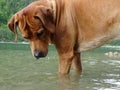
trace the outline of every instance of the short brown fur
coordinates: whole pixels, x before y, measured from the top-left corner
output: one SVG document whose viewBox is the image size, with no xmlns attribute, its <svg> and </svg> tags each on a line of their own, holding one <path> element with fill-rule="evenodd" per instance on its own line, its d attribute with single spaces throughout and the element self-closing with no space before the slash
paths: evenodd
<svg viewBox="0 0 120 90">
<path fill-rule="evenodd" d="M 17 38 L 17 32 L 16 28 L 18 24 L 19 27 L 21 32 L 21 35 L 25 38 L 29 40 L 32 52 L 33 55 L 37 58 L 46 56 L 48 51 L 48 47 L 49 43 L 53 43 L 55 45 L 58 52 L 59 58 L 59 74 L 63 76 L 69 73 L 71 65 L 72 65 L 75 70 L 80 74 L 81 74 L 82 70 L 80 54 L 84 51 L 91 50 L 100 46 L 106 43 L 112 39 L 118 36 L 120 36 L 120 0 L 39 0 L 32 3 L 20 11 L 15 14 L 9 21 L 8 23 L 8 27 L 15 33 Z"/>
</svg>

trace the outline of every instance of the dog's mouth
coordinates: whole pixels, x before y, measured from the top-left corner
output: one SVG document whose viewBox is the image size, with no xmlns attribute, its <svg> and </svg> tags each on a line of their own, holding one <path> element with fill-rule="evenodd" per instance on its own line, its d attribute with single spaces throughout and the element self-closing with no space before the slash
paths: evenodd
<svg viewBox="0 0 120 90">
<path fill-rule="evenodd" d="M 47 56 L 47 52 L 44 52 L 36 50 L 34 52 L 34 56 L 36 59 L 43 58 Z"/>
</svg>

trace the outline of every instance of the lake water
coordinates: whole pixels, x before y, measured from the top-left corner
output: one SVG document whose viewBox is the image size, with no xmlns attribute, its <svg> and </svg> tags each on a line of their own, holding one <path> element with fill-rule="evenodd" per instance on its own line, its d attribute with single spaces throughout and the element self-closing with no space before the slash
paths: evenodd
<svg viewBox="0 0 120 90">
<path fill-rule="evenodd" d="M 29 45 L 25 44 L 26 45 L 16 45 L 11 43 L 7 44 L 1 44 L 0 42 L 0 90 L 120 90 L 120 57 L 112 55 L 114 56 L 105 55 L 105 53 L 107 53 L 112 52 L 112 53 L 116 52 L 120 53 L 120 49 L 119 47 L 115 48 L 107 47 L 102 47 L 92 51 L 86 52 L 82 54 L 82 58 L 83 74 L 79 77 L 71 68 L 71 71 L 69 75 L 63 78 L 58 78 L 58 57 L 55 49 L 51 44 L 50 47 L 49 53 L 47 57 L 43 59 L 37 60 L 36 61 L 34 57 L 32 57 Z"/>
</svg>

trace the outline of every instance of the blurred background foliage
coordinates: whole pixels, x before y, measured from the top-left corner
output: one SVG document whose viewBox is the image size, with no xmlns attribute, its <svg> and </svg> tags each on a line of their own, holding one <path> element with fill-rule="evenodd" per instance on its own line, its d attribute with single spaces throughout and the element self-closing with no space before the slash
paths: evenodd
<svg viewBox="0 0 120 90">
<path fill-rule="evenodd" d="M 12 15 L 26 6 L 30 3 L 36 0 L 0 0 L 0 41 L 11 41 L 12 40 L 13 42 L 14 38 L 14 34 L 9 30 L 8 31 L 7 24 L 8 21 Z M 18 40 L 20 41 L 24 41 L 24 39 L 19 36 Z"/>
</svg>

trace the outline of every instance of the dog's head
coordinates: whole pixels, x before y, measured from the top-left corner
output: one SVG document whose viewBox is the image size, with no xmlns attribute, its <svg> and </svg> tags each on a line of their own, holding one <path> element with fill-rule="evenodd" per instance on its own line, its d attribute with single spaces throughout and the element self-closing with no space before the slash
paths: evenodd
<svg viewBox="0 0 120 90">
<path fill-rule="evenodd" d="M 12 32 L 14 32 L 16 36 L 15 39 L 17 39 L 17 26 L 18 26 L 22 36 L 23 37 L 29 40 L 32 52 L 32 53 L 37 59 L 41 57 L 45 57 L 46 56 L 48 51 L 48 47 L 50 35 L 51 34 L 55 32 L 55 27 L 53 17 L 53 11 L 49 4 L 47 3 L 49 2 L 41 1 L 42 0 L 38 1 L 32 3 L 20 11 L 13 15 L 11 19 L 9 20 L 8 25 L 8 26 Z"/>
</svg>

